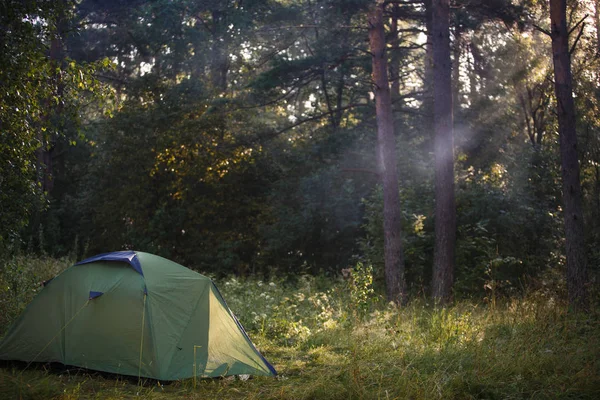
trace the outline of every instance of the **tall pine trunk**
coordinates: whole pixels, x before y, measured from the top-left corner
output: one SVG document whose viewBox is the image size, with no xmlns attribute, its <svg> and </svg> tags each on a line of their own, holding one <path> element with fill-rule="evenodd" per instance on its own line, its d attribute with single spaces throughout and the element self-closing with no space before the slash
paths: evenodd
<svg viewBox="0 0 600 400">
<path fill-rule="evenodd" d="M 423 83 L 424 93 L 423 108 L 426 115 L 423 121 L 423 128 L 427 134 L 432 136 L 433 128 L 432 120 L 433 112 L 433 57 L 432 38 L 433 34 L 432 5 L 432 0 L 424 0 L 425 10 L 425 21 L 427 36 L 427 40 L 425 48 L 424 67 L 424 76 Z"/>
<path fill-rule="evenodd" d="M 432 296 L 437 303 L 445 303 L 450 299 L 454 276 L 456 229 L 456 219 L 454 185 L 454 152 L 451 71 L 449 25 L 449 0 L 432 0 L 432 32 L 434 108 L 434 135 L 435 171 L 435 241 L 432 283 Z"/>
<path fill-rule="evenodd" d="M 384 203 L 383 221 L 384 225 L 384 248 L 386 293 L 388 301 L 402 303 L 405 299 L 404 258 L 401 237 L 401 219 L 396 154 L 396 143 L 394 134 L 393 117 L 385 49 L 386 47 L 383 19 L 383 11 L 384 5 L 382 1 L 378 1 L 370 10 L 368 15 L 370 48 L 372 55 L 372 62 L 376 109 L 378 137 L 379 166 L 383 183 Z"/>
<path fill-rule="evenodd" d="M 587 292 L 586 287 L 587 277 L 584 234 L 584 224 L 577 144 L 575 109 L 572 91 L 572 78 L 566 16 L 566 0 L 550 0 L 550 12 L 552 47 L 559 128 L 559 136 L 563 190 L 567 267 L 567 287 L 570 306 L 577 308 L 584 308 L 587 303 Z"/>
<path fill-rule="evenodd" d="M 399 7 L 396 3 L 393 8 L 391 26 L 391 37 L 393 41 L 392 48 L 391 47 L 392 53 L 390 58 L 389 73 L 389 77 L 391 80 L 391 95 L 392 103 L 396 103 L 400 98 L 400 63 L 399 42 L 400 38 L 398 32 L 398 21 Z M 396 108 L 400 105 L 396 104 Z"/>
<path fill-rule="evenodd" d="M 458 21 L 456 21 L 456 25 L 454 28 L 454 39 L 452 51 L 453 52 L 452 69 L 452 91 L 453 111 L 453 115 L 455 118 L 460 110 L 460 91 L 461 87 L 460 78 L 460 61 L 461 53 L 463 42 L 463 34 L 462 29 Z"/>
<path fill-rule="evenodd" d="M 596 0 L 595 3 L 595 17 L 596 37 L 596 48 L 597 54 L 599 54 L 600 56 L 600 0 Z"/>
</svg>

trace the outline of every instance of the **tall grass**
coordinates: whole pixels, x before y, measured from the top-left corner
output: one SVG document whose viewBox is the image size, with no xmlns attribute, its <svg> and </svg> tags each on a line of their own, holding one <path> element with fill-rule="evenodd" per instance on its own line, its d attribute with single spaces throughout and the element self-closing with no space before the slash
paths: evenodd
<svg viewBox="0 0 600 400">
<path fill-rule="evenodd" d="M 194 390 L 190 381 L 167 383 L 149 381 L 142 386 L 121 377 L 108 377 L 91 372 L 52 372 L 40 368 L 25 370 L 14 368 L 0 369 L 0 398 L 63 399 L 87 398 L 212 399 L 546 399 L 600 399 L 600 319 L 598 313 L 570 314 L 565 305 L 550 292 L 532 292 L 521 298 L 498 300 L 492 305 L 473 302 L 459 302 L 446 308 L 435 308 L 422 301 L 414 301 L 402 309 L 389 305 L 373 294 L 367 301 L 349 282 L 305 277 L 292 286 L 279 281 L 265 282 L 254 279 L 243 280 L 232 278 L 217 282 L 227 301 L 265 357 L 274 364 L 279 373 L 277 378 L 256 378 L 246 381 L 231 378 L 204 380 Z"/>
<path fill-rule="evenodd" d="M 75 262 L 71 257 L 67 257 L 60 259 L 55 259 L 47 256 L 35 257 L 29 257 L 22 255 L 16 255 L 7 260 L 0 260 L 0 337 L 4 332 L 10 323 L 20 314 L 33 298 L 43 287 L 43 283 L 57 275 Z"/>
</svg>

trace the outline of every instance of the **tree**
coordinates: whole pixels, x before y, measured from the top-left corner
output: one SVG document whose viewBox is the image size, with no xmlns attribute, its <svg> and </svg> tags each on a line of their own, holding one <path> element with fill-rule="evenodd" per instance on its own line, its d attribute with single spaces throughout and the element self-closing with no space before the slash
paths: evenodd
<svg viewBox="0 0 600 400">
<path fill-rule="evenodd" d="M 371 8 L 368 15 L 369 29 L 370 51 L 372 55 L 372 65 L 376 107 L 378 139 L 379 166 L 383 184 L 384 200 L 384 248 L 386 291 L 388 301 L 402 302 L 405 298 L 404 265 L 404 258 L 401 237 L 401 220 L 400 205 L 393 117 L 387 65 L 385 34 L 383 20 L 384 2 L 379 0 Z"/>
<path fill-rule="evenodd" d="M 2 131 L 0 138 L 0 249 L 19 241 L 22 229 L 30 219 L 33 210 L 45 207 L 46 193 L 52 189 L 52 156 L 50 151 L 55 141 L 65 136 L 66 125 L 76 131 L 83 106 L 83 98 L 89 103 L 90 97 L 101 97 L 105 94 L 94 74 L 106 64 L 102 61 L 92 64 L 85 64 L 63 57 L 61 49 L 61 38 L 73 2 L 65 0 L 58 2 L 36 1 L 7 1 L 0 2 L 0 66 L 0 124 Z M 64 123 L 67 117 L 70 124 Z"/>
<path fill-rule="evenodd" d="M 596 39 L 597 53 L 600 54 L 600 0 L 596 0 L 595 3 L 595 19 L 596 35 Z"/>
<path fill-rule="evenodd" d="M 566 17 L 566 0 L 550 0 L 550 11 L 552 50 L 554 66 L 555 92 L 557 103 L 561 165 L 563 188 L 564 215 L 567 263 L 567 286 L 569 302 L 574 308 L 584 308 L 587 302 L 587 272 L 584 235 L 584 221 L 582 203 L 582 195 L 577 147 L 576 122 L 574 101 L 569 42 L 569 34 Z"/>
<path fill-rule="evenodd" d="M 453 283 L 456 234 L 456 217 L 454 187 L 454 149 L 451 74 L 449 23 L 449 0 L 436 0 L 432 1 L 433 21 L 432 26 L 433 32 L 432 37 L 434 92 L 434 130 L 435 176 L 435 242 L 432 287 L 432 295 L 435 300 L 443 303 L 449 300 Z"/>
</svg>

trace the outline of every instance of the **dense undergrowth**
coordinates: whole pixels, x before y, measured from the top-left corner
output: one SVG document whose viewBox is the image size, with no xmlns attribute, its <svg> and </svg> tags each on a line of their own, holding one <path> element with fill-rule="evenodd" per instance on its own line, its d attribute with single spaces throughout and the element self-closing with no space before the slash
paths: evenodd
<svg viewBox="0 0 600 400">
<path fill-rule="evenodd" d="M 148 381 L 140 385 L 134 380 L 79 370 L 55 371 L 36 364 L 27 368 L 11 366 L 0 369 L 0 398 L 47 399 L 110 399 L 131 398 L 170 399 L 259 399 L 484 399 L 567 398 L 590 399 L 600 398 L 600 316 L 596 310 L 587 314 L 571 314 L 553 289 L 531 291 L 525 296 L 486 302 L 462 301 L 445 308 L 434 308 L 424 300 L 416 300 L 400 309 L 386 303 L 372 291 L 369 268 L 354 269 L 353 279 L 335 280 L 305 276 L 293 282 L 230 278 L 217 281 L 230 307 L 237 315 L 262 353 L 273 363 L 280 375 L 276 378 L 255 378 L 245 381 L 233 378 L 201 380 L 195 389 L 191 380 L 168 383 Z M 11 260 L 0 273 L 0 327 L 3 332 L 39 289 L 39 283 L 70 265 L 72 260 L 37 259 L 22 257 Z"/>
</svg>

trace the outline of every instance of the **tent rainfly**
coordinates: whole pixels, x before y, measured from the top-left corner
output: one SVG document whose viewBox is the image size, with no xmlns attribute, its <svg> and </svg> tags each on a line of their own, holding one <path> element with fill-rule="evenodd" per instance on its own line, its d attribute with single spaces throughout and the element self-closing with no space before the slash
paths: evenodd
<svg viewBox="0 0 600 400">
<path fill-rule="evenodd" d="M 11 327 L 0 343 L 0 359 L 33 362 L 53 362 L 113 373 L 164 380 L 174 380 L 193 377 L 213 377 L 243 374 L 273 376 L 277 373 L 255 347 L 211 279 L 164 258 L 141 252 L 121 251 L 99 255 L 77 263 L 53 279 L 45 286 Z"/>
</svg>

